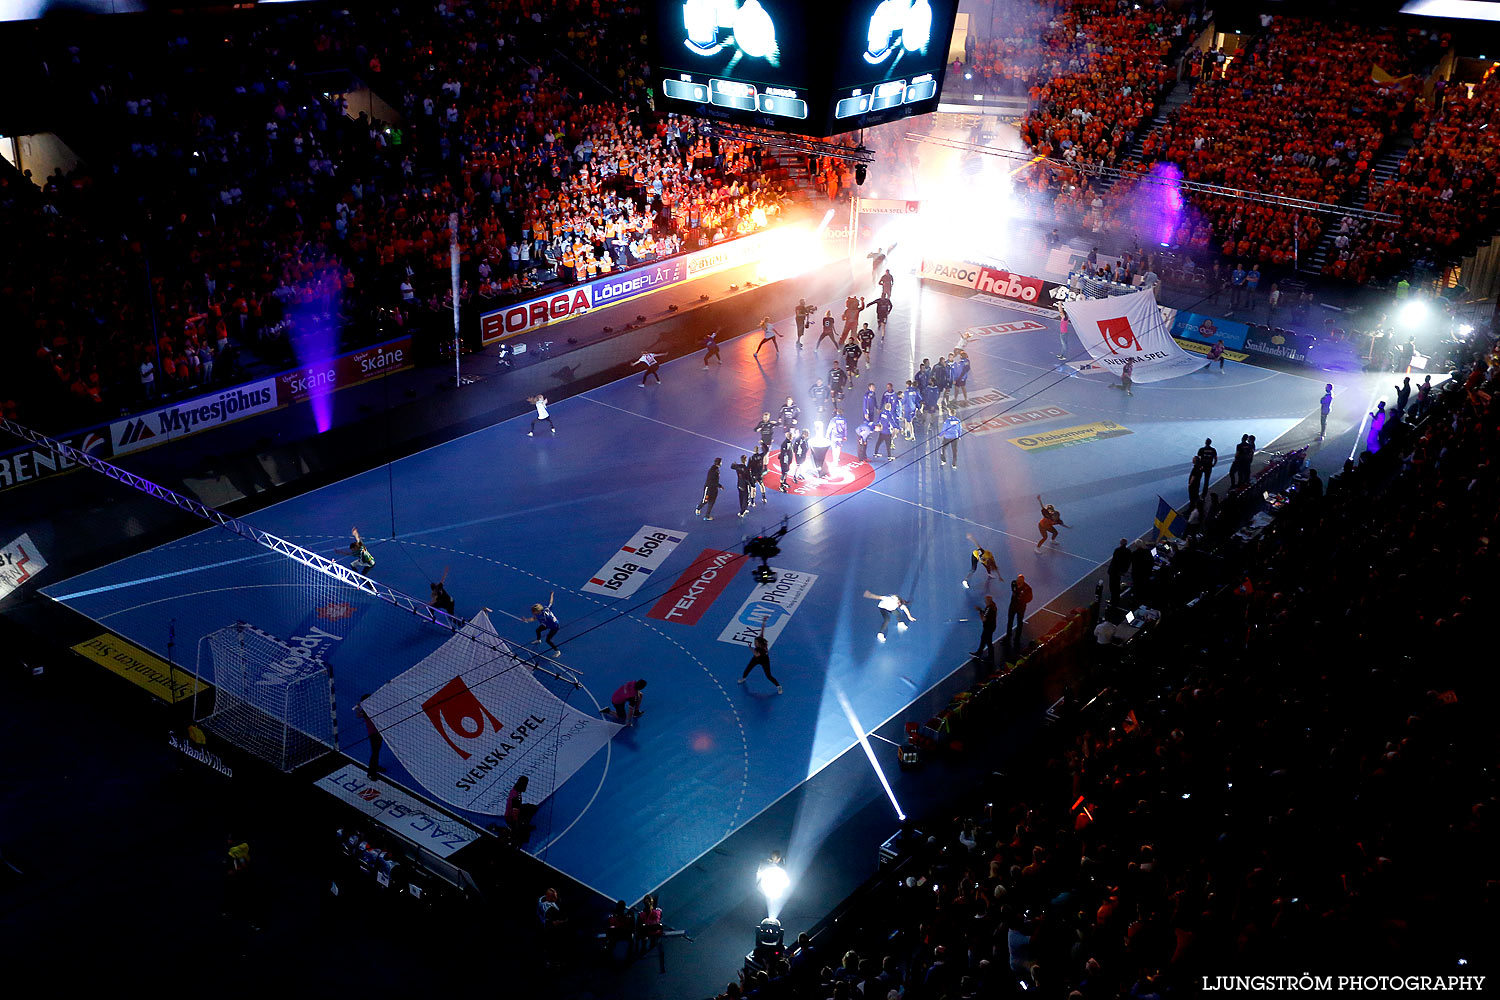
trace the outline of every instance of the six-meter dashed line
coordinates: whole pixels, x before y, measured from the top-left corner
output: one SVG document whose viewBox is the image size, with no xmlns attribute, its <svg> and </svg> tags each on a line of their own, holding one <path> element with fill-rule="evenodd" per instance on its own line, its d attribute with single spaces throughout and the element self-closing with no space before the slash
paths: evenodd
<svg viewBox="0 0 1500 1000">
<path fill-rule="evenodd" d="M 742 809 L 747 792 L 750 762 L 747 735 L 739 712 L 732 698 L 717 676 L 690 651 L 674 638 L 655 626 L 632 615 L 626 615 L 631 619 L 665 639 L 698 665 L 723 697 L 733 715 L 741 739 L 743 763 L 742 780 L 739 796 L 724 835 L 728 837 L 736 828 L 735 824 Z M 585 593 L 581 593 L 524 569 L 494 558 L 445 546 L 410 541 L 405 544 L 416 545 L 490 562 L 542 582 L 550 588 L 564 590 L 606 607 L 612 606 L 609 602 Z M 549 846 L 554 845 L 582 816 L 581 812 L 565 830 L 549 841 Z"/>
</svg>

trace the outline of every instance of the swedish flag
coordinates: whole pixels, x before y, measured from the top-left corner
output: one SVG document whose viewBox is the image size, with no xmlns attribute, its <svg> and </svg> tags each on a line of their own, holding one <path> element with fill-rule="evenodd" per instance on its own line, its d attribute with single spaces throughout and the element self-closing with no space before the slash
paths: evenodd
<svg viewBox="0 0 1500 1000">
<path fill-rule="evenodd" d="M 1176 539 L 1176 535 L 1172 528 L 1178 516 L 1176 512 L 1166 500 L 1158 496 L 1158 505 L 1154 523 L 1157 530 L 1157 540 L 1164 538 Z"/>
</svg>

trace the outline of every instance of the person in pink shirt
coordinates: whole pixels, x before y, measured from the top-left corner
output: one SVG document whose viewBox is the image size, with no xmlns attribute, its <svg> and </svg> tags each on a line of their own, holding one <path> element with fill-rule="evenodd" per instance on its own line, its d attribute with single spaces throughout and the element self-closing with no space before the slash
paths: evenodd
<svg viewBox="0 0 1500 1000">
<path fill-rule="evenodd" d="M 607 715 L 612 713 L 618 720 L 627 725 L 644 712 L 640 707 L 643 696 L 643 691 L 647 683 L 644 679 L 624 682 L 613 694 L 611 700 L 612 708 L 601 710 Z"/>
</svg>

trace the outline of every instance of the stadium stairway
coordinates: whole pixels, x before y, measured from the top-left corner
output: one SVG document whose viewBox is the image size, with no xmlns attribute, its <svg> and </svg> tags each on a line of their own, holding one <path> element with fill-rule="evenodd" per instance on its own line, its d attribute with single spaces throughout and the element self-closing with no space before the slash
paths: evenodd
<svg viewBox="0 0 1500 1000">
<path fill-rule="evenodd" d="M 809 170 L 807 156 L 802 153 L 773 146 L 769 150 L 771 158 L 775 161 L 778 169 L 794 190 L 805 192 L 814 190 L 815 186 Z"/>
<path fill-rule="evenodd" d="M 1141 170 L 1146 169 L 1150 166 L 1142 162 L 1140 156 L 1143 145 L 1147 137 L 1165 125 L 1169 115 L 1183 106 L 1189 101 L 1192 91 L 1187 82 L 1178 82 L 1164 97 L 1156 107 L 1156 112 L 1150 124 L 1142 129 L 1125 149 L 1124 154 L 1117 159 L 1117 163 L 1127 168 Z M 1114 178 L 1104 178 L 1101 182 L 1101 189 L 1106 192 L 1116 183 Z"/>
<path fill-rule="evenodd" d="M 1362 208 L 1367 205 L 1372 190 L 1382 187 L 1396 175 L 1400 163 L 1413 143 L 1409 136 L 1403 135 L 1382 150 L 1371 167 L 1369 180 L 1360 190 L 1357 199 L 1348 203 L 1351 208 Z M 1334 240 L 1337 235 L 1337 225 L 1330 223 L 1312 253 L 1303 258 L 1298 269 L 1302 273 L 1313 275 L 1322 275 L 1325 264 L 1333 258 Z"/>
</svg>

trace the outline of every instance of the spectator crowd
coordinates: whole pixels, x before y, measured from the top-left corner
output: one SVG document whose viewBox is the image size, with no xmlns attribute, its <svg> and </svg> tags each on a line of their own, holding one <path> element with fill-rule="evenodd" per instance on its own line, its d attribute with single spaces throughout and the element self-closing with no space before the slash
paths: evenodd
<svg viewBox="0 0 1500 1000">
<path fill-rule="evenodd" d="M 1490 684 L 1478 662 L 1459 651 L 1483 648 L 1476 597 L 1495 574 L 1500 482 L 1492 460 L 1500 441 L 1500 360 L 1493 335 L 1480 339 L 1452 384 L 1420 400 L 1400 398 L 1377 442 L 1326 486 L 1310 477 L 1267 529 L 1250 541 L 1225 524 L 1194 541 L 1159 626 L 1124 660 L 1101 658 L 1105 689 L 1081 708 L 1071 701 L 1031 755 L 1009 765 L 921 840 L 909 865 L 834 927 L 730 983 L 720 998 L 964 1000 L 1017 997 L 1157 997 L 1199 990 L 1204 977 L 1267 974 L 1293 969 L 1319 976 L 1366 970 L 1465 974 L 1485 951 L 1495 903 L 1486 850 L 1497 788 L 1494 744 L 1484 718 Z"/>
<path fill-rule="evenodd" d="M 8 345 L 8 358 L 29 376 L 5 408 L 44 426 L 73 426 L 108 418 L 156 399 L 231 381 L 255 363 L 278 367 L 421 329 L 452 305 L 450 243 L 460 244 L 461 304 L 483 307 L 549 283 L 579 281 L 763 228 L 785 210 L 792 195 L 786 174 L 759 145 L 700 135 L 690 121 L 645 112 L 644 20 L 634 3 L 445 0 L 389 18 L 376 10 L 308 8 L 241 13 L 211 22 L 88 22 L 54 35 L 46 66 L 69 111 L 56 131 L 82 146 L 83 163 L 30 183 L 11 173 L 0 188 L 0 217 L 21 244 L 39 249 L 0 264 L 0 294 L 22 334 Z"/>
<path fill-rule="evenodd" d="M 1412 127 L 1413 144 L 1398 165 L 1396 175 L 1384 184 L 1372 185 L 1367 207 L 1401 217 L 1398 224 L 1350 225 L 1351 239 L 1325 270 L 1333 276 L 1360 282 L 1422 265 L 1440 267 L 1472 251 L 1474 243 L 1491 235 L 1497 178 L 1500 174 L 1500 144 L 1489 129 L 1500 120 L 1500 81 L 1490 69 L 1470 94 L 1465 86 L 1437 87 L 1433 101 L 1423 102 L 1422 113 Z"/>
<path fill-rule="evenodd" d="M 1375 152 L 1398 129 L 1398 119 L 1411 103 L 1414 88 L 1407 78 L 1378 83 L 1371 76 L 1374 65 L 1394 74 L 1404 70 L 1405 58 L 1396 33 L 1342 22 L 1276 16 L 1248 50 L 1238 53 L 1222 71 L 1198 82 L 1189 101 L 1142 144 L 1141 157 L 1147 163 L 1163 160 L 1176 164 L 1185 180 L 1328 204 L 1339 203 L 1365 183 Z M 1197 220 L 1184 221 L 1174 240 L 1187 245 L 1212 246 L 1226 256 L 1250 263 L 1285 265 L 1293 261 L 1295 243 L 1310 250 L 1321 236 L 1323 221 L 1318 214 L 1237 198 L 1195 193 L 1188 199 L 1197 210 Z"/>
</svg>

